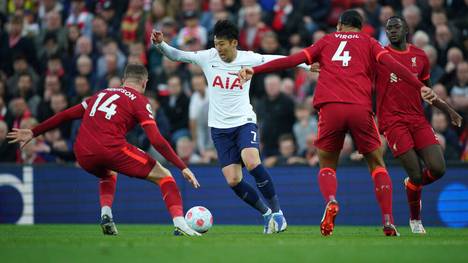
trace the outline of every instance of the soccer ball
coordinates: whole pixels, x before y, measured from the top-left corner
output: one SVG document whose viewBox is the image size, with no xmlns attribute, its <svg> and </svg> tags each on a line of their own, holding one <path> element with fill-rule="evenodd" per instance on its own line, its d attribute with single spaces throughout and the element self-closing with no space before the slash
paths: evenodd
<svg viewBox="0 0 468 263">
<path fill-rule="evenodd" d="M 200 233 L 204 233 L 208 231 L 212 226 L 213 222 L 213 217 L 210 211 L 206 208 L 202 206 L 195 206 L 188 210 L 185 216 L 185 219 L 187 223 L 191 228 Z"/>
</svg>

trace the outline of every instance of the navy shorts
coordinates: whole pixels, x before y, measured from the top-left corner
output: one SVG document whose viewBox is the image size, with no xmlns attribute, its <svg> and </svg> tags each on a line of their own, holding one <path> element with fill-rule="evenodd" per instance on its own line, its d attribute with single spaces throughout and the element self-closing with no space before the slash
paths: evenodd
<svg viewBox="0 0 468 263">
<path fill-rule="evenodd" d="M 256 124 L 252 123 L 248 123 L 241 126 L 230 128 L 223 129 L 215 128 L 211 128 L 211 136 L 218 155 L 218 159 L 222 167 L 232 164 L 241 164 L 241 150 L 245 148 L 251 148 L 251 147 L 259 149 L 259 143 L 260 141 L 258 133 L 258 128 Z"/>
</svg>

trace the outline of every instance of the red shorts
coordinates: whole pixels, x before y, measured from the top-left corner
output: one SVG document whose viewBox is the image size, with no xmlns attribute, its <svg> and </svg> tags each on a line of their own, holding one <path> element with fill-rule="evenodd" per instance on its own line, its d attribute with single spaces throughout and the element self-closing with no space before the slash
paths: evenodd
<svg viewBox="0 0 468 263">
<path fill-rule="evenodd" d="M 422 149 L 430 145 L 435 145 L 439 144 L 436 136 L 434 131 L 431 126 L 425 118 L 421 117 L 416 119 L 406 120 L 402 120 L 395 122 L 391 125 L 387 127 L 382 131 L 387 141 L 388 145 L 391 150 L 394 157 L 398 157 L 400 155 L 405 153 L 411 149 L 416 148 L 414 149 L 418 150 Z"/>
<path fill-rule="evenodd" d="M 380 138 L 374 119 L 374 114 L 364 106 L 355 104 L 333 103 L 328 103 L 321 107 L 319 113 L 318 131 L 317 138 L 315 142 L 315 146 L 323 151 L 332 152 L 340 151 L 342 148 L 345 136 L 347 132 L 350 132 L 356 146 L 361 154 L 365 154 L 371 152 L 380 147 L 381 143 Z"/>
<path fill-rule="evenodd" d="M 81 167 L 88 172 L 98 177 L 103 178 L 109 176 L 109 171 L 113 171 L 124 174 L 131 177 L 141 178 L 142 179 L 146 178 L 157 162 L 144 151 L 130 144 L 126 144 L 118 147 L 112 148 L 95 147 L 81 144 L 77 142 L 74 147 L 74 151 L 78 162 Z"/>
</svg>

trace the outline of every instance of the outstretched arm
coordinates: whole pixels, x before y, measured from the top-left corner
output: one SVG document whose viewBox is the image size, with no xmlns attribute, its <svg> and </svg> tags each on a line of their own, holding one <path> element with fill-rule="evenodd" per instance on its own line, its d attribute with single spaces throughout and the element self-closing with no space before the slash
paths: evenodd
<svg viewBox="0 0 468 263">
<path fill-rule="evenodd" d="M 271 72 L 278 71 L 294 67 L 300 64 L 308 62 L 307 57 L 304 50 L 295 54 L 285 57 L 278 56 L 279 58 L 270 61 L 261 65 L 254 67 L 253 68 L 254 73 L 267 73 Z"/>
<path fill-rule="evenodd" d="M 287 57 L 286 56 L 280 55 L 262 55 L 265 59 L 265 63 L 278 59 L 283 58 Z M 298 65 L 295 67 L 301 68 L 308 71 L 311 69 L 311 66 L 306 64 L 307 63 L 302 63 Z"/>
<path fill-rule="evenodd" d="M 84 100 L 83 102 L 72 107 L 51 117 L 38 125 L 32 129 L 33 135 L 35 137 L 55 128 L 59 126 L 61 123 L 72 120 L 82 118 L 83 115 L 87 106 L 86 102 Z"/>
<path fill-rule="evenodd" d="M 190 63 L 199 64 L 200 62 L 200 56 L 196 53 L 198 52 L 189 52 L 180 50 L 173 47 L 169 45 L 163 41 L 164 37 L 162 32 L 160 31 L 153 31 L 151 36 L 151 40 L 152 42 L 161 53 L 169 58 L 170 60 L 175 61 Z"/>
<path fill-rule="evenodd" d="M 200 185 L 195 177 L 191 171 L 187 167 L 185 163 L 179 158 L 165 138 L 160 134 L 159 130 L 154 121 L 146 121 L 142 125 L 145 132 L 148 137 L 150 142 L 154 148 L 170 162 L 182 171 L 182 175 L 192 184 L 194 188 L 200 187 Z"/>
<path fill-rule="evenodd" d="M 451 121 L 454 126 L 461 127 L 462 121 L 463 120 L 462 116 L 457 113 L 454 109 L 443 100 L 438 97 L 437 97 L 434 92 L 435 98 L 432 103 L 433 106 L 439 109 L 446 114 L 450 116 L 451 120 Z M 430 79 L 428 79 L 424 81 L 424 83 L 427 87 L 431 87 L 432 85 Z"/>
<path fill-rule="evenodd" d="M 22 148 L 30 141 L 35 137 L 57 127 L 62 123 L 71 120 L 81 118 L 84 112 L 85 112 L 86 102 L 83 102 L 68 109 L 55 115 L 41 123 L 31 130 L 32 129 L 19 129 L 15 128 L 5 136 L 10 140 L 9 143 L 20 143 L 20 147 Z"/>
</svg>

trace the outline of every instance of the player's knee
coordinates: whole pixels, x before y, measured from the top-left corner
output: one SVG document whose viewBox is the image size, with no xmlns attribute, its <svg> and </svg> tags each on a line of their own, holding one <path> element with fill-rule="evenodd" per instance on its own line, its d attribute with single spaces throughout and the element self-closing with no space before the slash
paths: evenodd
<svg viewBox="0 0 468 263">
<path fill-rule="evenodd" d="M 157 184 L 164 178 L 169 176 L 172 177 L 172 176 L 169 170 L 163 167 L 159 164 L 156 164 L 155 166 L 148 175 L 146 179 L 153 182 Z"/>
<path fill-rule="evenodd" d="M 261 162 L 258 156 L 251 154 L 253 155 L 248 155 L 243 158 L 243 162 L 247 170 L 251 171 L 252 170 L 256 168 Z"/>
<path fill-rule="evenodd" d="M 422 183 L 422 174 L 419 172 L 415 172 L 411 173 L 408 173 L 412 183 L 416 185 L 421 185 Z"/>
<path fill-rule="evenodd" d="M 441 178 L 445 173 L 446 167 L 444 162 L 440 162 L 442 163 L 432 164 L 430 164 L 428 168 L 430 171 L 432 176 L 436 178 Z"/>
<path fill-rule="evenodd" d="M 240 176 L 232 176 L 230 177 L 226 177 L 226 180 L 229 186 L 232 187 L 237 186 L 235 185 L 239 184 L 242 179 L 242 177 Z"/>
</svg>

